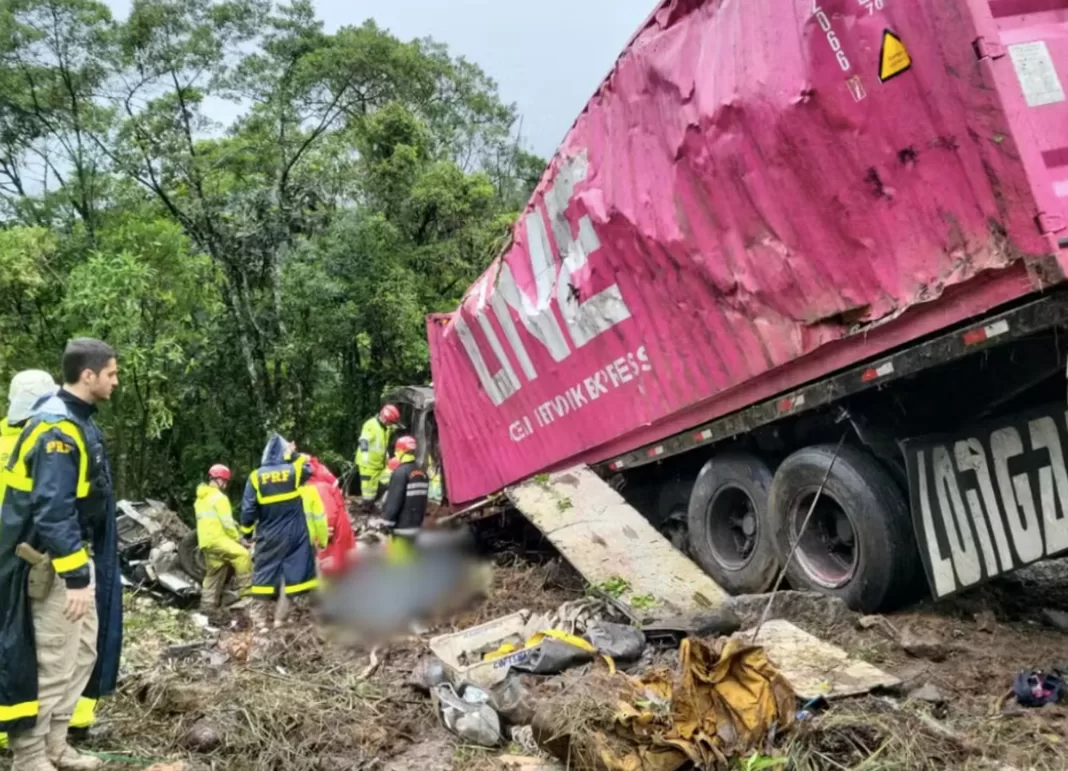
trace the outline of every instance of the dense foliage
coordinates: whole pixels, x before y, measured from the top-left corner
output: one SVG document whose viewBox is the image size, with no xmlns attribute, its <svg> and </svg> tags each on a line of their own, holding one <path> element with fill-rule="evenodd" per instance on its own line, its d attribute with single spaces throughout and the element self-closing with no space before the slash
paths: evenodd
<svg viewBox="0 0 1068 771">
<path fill-rule="evenodd" d="M 101 337 L 120 349 L 122 388 L 104 415 L 120 492 L 188 501 L 194 483 L 211 461 L 250 468 L 271 429 L 279 429 L 330 462 L 351 458 L 360 424 L 376 407 L 385 388 L 430 378 L 423 320 L 427 312 L 450 309 L 507 238 L 508 228 L 541 172 L 542 162 L 517 147 L 514 113 L 482 70 L 431 40 L 400 41 L 370 21 L 327 34 L 308 0 L 279 4 L 261 0 L 135 0 L 130 17 L 118 21 L 96 0 L 5 0 L 0 9 L 0 381 L 31 365 L 55 372 L 64 340 L 79 333 Z"/>
</svg>

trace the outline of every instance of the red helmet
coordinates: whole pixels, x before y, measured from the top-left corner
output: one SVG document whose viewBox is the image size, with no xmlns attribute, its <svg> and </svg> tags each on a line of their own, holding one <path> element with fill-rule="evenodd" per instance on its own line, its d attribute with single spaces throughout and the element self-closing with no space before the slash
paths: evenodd
<svg viewBox="0 0 1068 771">
<path fill-rule="evenodd" d="M 232 475 L 230 470 L 227 466 L 220 464 L 216 464 L 211 466 L 208 473 L 209 479 L 219 479 L 228 482 L 231 480 Z"/>
<path fill-rule="evenodd" d="M 400 411 L 395 405 L 389 404 L 385 404 L 381 409 L 378 417 L 383 424 L 394 424 L 400 421 Z"/>
<path fill-rule="evenodd" d="M 417 447 L 417 442 L 415 438 L 411 436 L 403 436 L 398 438 L 395 445 L 395 451 L 398 453 L 404 452 L 409 453 L 414 453 Z"/>
</svg>

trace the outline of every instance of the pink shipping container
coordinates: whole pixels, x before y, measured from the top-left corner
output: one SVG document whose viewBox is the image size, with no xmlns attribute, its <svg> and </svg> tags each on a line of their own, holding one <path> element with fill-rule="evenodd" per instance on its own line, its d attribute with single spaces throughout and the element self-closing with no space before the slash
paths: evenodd
<svg viewBox="0 0 1068 771">
<path fill-rule="evenodd" d="M 605 460 L 797 387 L 1060 282 L 1068 265 L 1068 0 L 665 0 L 637 32 L 562 144 L 514 231 L 513 243 L 466 293 L 461 309 L 428 322 L 437 410 L 449 495 L 455 501 L 469 500 L 545 470 Z M 560 36 L 561 56 L 582 38 Z"/>
</svg>

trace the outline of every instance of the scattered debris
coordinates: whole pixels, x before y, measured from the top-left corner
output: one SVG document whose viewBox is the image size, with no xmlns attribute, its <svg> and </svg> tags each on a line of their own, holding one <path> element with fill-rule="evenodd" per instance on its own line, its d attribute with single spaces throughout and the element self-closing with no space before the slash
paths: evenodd
<svg viewBox="0 0 1068 771">
<path fill-rule="evenodd" d="M 989 610 L 983 610 L 975 614 L 976 627 L 978 631 L 990 634 L 994 632 L 997 626 L 997 620 L 995 614 Z"/>
<path fill-rule="evenodd" d="M 770 658 L 799 697 L 807 700 L 817 698 L 834 699 L 865 694 L 877 689 L 893 688 L 900 682 L 897 678 L 866 662 L 855 659 L 840 648 L 817 638 L 786 621 L 774 620 L 765 622 L 754 642 L 764 647 Z M 751 632 L 743 631 L 734 635 L 747 640 L 751 639 Z"/>
<path fill-rule="evenodd" d="M 1045 672 L 1038 670 L 1023 671 L 1017 675 L 1013 685 L 1013 694 L 1020 705 L 1026 707 L 1042 707 L 1048 704 L 1056 704 L 1068 697 L 1065 680 L 1059 671 Z"/>
<path fill-rule="evenodd" d="M 422 657 L 414 667 L 407 681 L 408 685 L 425 694 L 429 694 L 434 687 L 447 681 L 444 666 L 438 658 L 431 654 Z"/>
<path fill-rule="evenodd" d="M 928 633 L 922 633 L 910 628 L 906 628 L 900 633 L 899 642 L 900 647 L 910 655 L 919 658 L 924 658 L 936 663 L 944 661 L 947 656 L 947 646 Z"/>
<path fill-rule="evenodd" d="M 183 746 L 196 752 L 209 753 L 219 748 L 223 742 L 223 736 L 217 727 L 210 721 L 206 719 L 200 719 L 192 725 L 181 742 Z"/>
<path fill-rule="evenodd" d="M 636 678 L 622 679 L 601 673 L 585 675 L 580 687 L 570 688 L 552 698 L 534 717 L 534 735 L 540 746 L 576 771 L 603 771 L 626 768 L 648 770 L 681 768 L 688 760 L 700 768 L 719 767 L 729 759 L 741 757 L 779 731 L 788 728 L 794 720 L 795 697 L 788 684 L 766 657 L 762 649 L 731 638 L 709 645 L 697 640 L 684 640 L 679 649 L 679 664 L 674 673 L 660 668 Z"/>
<path fill-rule="evenodd" d="M 908 699 L 914 701 L 920 701 L 935 705 L 942 705 L 946 704 L 948 700 L 942 692 L 930 682 L 920 687 L 913 690 L 908 693 Z"/>
<path fill-rule="evenodd" d="M 645 637 L 642 631 L 631 626 L 602 621 L 598 621 L 588 624 L 585 631 L 587 639 L 598 652 L 611 658 L 618 663 L 625 663 L 632 662 L 640 658 L 646 644 Z"/>
<path fill-rule="evenodd" d="M 622 580 L 628 588 L 617 597 L 627 603 L 630 596 L 642 597 L 639 608 L 630 603 L 633 610 L 650 621 L 718 606 L 727 600 L 727 595 L 705 572 L 680 552 L 616 491 L 589 468 L 582 466 L 520 484 L 508 490 L 507 494 L 518 510 L 531 521 L 592 586 L 602 586 L 607 582 Z M 650 605 L 649 598 L 655 599 L 655 605 Z M 566 500 L 571 506 L 560 506 Z"/>
<path fill-rule="evenodd" d="M 1049 608 L 1044 608 L 1041 613 L 1043 621 L 1048 625 L 1063 632 L 1068 632 L 1068 612 Z"/>
<path fill-rule="evenodd" d="M 502 741 L 500 718 L 489 703 L 489 695 L 475 686 L 469 685 L 463 687 L 459 695 L 451 683 L 444 683 L 435 687 L 432 692 L 436 709 L 444 725 L 452 732 L 467 742 L 480 746 L 491 747 L 499 745 Z"/>
<path fill-rule="evenodd" d="M 858 616 L 857 621 L 857 627 L 866 630 L 875 629 L 887 635 L 891 639 L 897 640 L 900 635 L 898 630 L 885 616 L 879 615 Z"/>
<path fill-rule="evenodd" d="M 802 621 L 824 627 L 829 627 L 850 622 L 856 616 L 841 599 L 813 592 L 791 591 L 780 591 L 775 594 L 767 620 L 784 620 L 797 623 Z M 772 597 L 771 593 L 757 595 L 743 595 L 730 598 L 725 602 L 725 608 L 737 615 L 743 627 L 756 628 Z"/>
<path fill-rule="evenodd" d="M 436 637 L 462 639 L 469 655 L 450 666 L 427 651 L 427 637 L 401 636 L 373 652 L 327 627 L 313 626 L 306 611 L 297 611 L 286 627 L 261 636 L 237 623 L 204 624 L 157 584 L 145 584 L 125 596 L 127 635 L 120 692 L 102 701 L 88 747 L 116 763 L 182 761 L 163 768 L 196 771 L 211 767 L 263 771 L 282 767 L 296 771 L 489 771 L 500 768 L 533 771 L 582 768 L 574 756 L 604 745 L 626 763 L 638 756 L 645 771 L 653 744 L 633 744 L 643 731 L 670 736 L 671 710 L 652 684 L 669 682 L 674 696 L 682 691 L 682 639 L 718 651 L 729 634 L 746 647 L 768 597 L 740 597 L 718 605 L 697 602 L 683 613 L 657 606 L 655 620 L 634 604 L 633 571 L 616 566 L 601 587 L 588 588 L 558 556 L 538 546 L 515 548 L 496 560 L 489 596 L 435 627 Z M 879 616 L 856 616 L 835 600 L 803 592 L 781 592 L 758 642 L 764 657 L 802 699 L 790 725 L 778 724 L 752 747 L 730 750 L 734 769 L 778 768 L 786 757 L 792 770 L 869 767 L 1057 770 L 1068 738 L 1064 706 L 1023 707 L 1010 692 L 995 693 L 1019 670 L 1063 659 L 1063 635 L 1035 621 L 1034 609 L 1068 610 L 1068 595 L 1044 578 L 1033 585 L 994 580 L 964 599 Z M 490 657 L 507 642 L 529 658 L 528 642 L 575 648 L 568 636 L 588 642 L 578 665 L 556 675 L 530 675 Z M 472 633 L 516 614 L 524 623 L 506 640 L 472 640 Z M 461 670 L 498 663 L 498 681 L 469 690 Z M 644 642 L 641 657 L 631 662 L 621 639 Z M 452 678 L 452 702 L 434 692 Z M 865 694 L 869 688 L 891 691 L 897 699 Z M 629 675 L 613 675 L 602 652 Z M 670 758 L 690 760 L 687 752 L 670 749 Z M 621 722 L 627 704 L 640 716 Z M 571 494 L 576 512 L 584 510 L 580 496 Z M 534 730 L 557 725 L 556 736 Z M 640 695 L 628 683 L 649 686 Z"/>
<path fill-rule="evenodd" d="M 564 771 L 564 767 L 555 761 L 538 757 L 530 756 L 509 755 L 502 755 L 499 759 L 500 767 L 512 771 Z"/>
<path fill-rule="evenodd" d="M 197 547 L 195 532 L 184 523 L 177 514 L 158 501 L 133 502 L 121 499 L 116 505 L 118 512 L 116 521 L 123 582 L 127 586 L 144 588 L 162 598 L 170 598 L 185 601 L 198 598 L 204 573 L 203 560 Z"/>
</svg>

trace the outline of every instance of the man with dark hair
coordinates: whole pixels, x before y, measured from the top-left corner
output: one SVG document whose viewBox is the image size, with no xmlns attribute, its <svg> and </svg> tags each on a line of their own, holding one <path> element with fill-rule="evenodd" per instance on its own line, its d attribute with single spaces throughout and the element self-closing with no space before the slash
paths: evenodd
<svg viewBox="0 0 1068 771">
<path fill-rule="evenodd" d="M 67 742 L 67 728 L 80 697 L 93 701 L 115 690 L 122 633 L 122 610 L 112 478 L 101 432 L 93 418 L 98 403 L 108 400 L 118 383 L 115 351 L 99 340 L 70 340 L 62 358 L 63 389 L 36 406 L 22 431 L 3 472 L 7 487 L 2 504 L 3 529 L 0 536 L 0 728 L 8 732 L 15 760 L 11 771 L 85 771 L 101 767 L 100 759 L 78 753 Z"/>
</svg>

